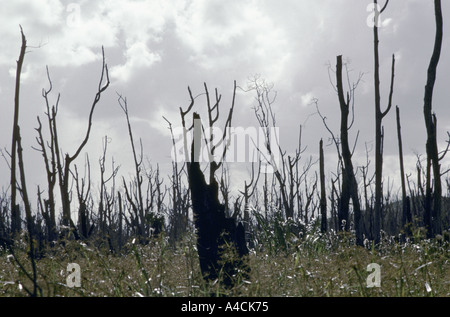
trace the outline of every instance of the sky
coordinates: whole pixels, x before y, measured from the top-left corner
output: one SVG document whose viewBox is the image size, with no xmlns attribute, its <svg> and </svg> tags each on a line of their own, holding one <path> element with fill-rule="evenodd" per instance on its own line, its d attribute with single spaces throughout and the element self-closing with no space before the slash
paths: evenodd
<svg viewBox="0 0 450 317">
<path fill-rule="evenodd" d="M 76 163 L 81 168 L 88 152 L 92 170 L 98 170 L 98 161 L 102 154 L 102 141 L 108 136 L 107 167 L 111 173 L 111 161 L 120 166 L 119 174 L 127 178 L 133 173 L 132 157 L 125 116 L 117 101 L 119 94 L 127 98 L 131 123 L 135 140 L 141 139 L 146 163 L 160 166 L 168 176 L 171 164 L 171 141 L 166 118 L 175 126 L 181 126 L 179 107 L 186 108 L 189 104 L 188 86 L 195 96 L 203 94 L 205 82 L 212 93 L 216 87 L 222 96 L 221 116 L 225 117 L 231 102 L 234 80 L 240 88 L 237 92 L 233 126 L 248 127 L 257 126 L 254 113 L 255 94 L 245 90 L 253 77 L 257 76 L 272 84 L 277 97 L 273 105 L 281 146 L 290 154 L 296 149 L 300 124 L 302 128 L 303 161 L 318 157 L 320 137 L 324 139 L 326 164 L 330 171 L 335 171 L 336 151 L 312 101 L 316 100 L 331 129 L 337 134 L 339 126 L 339 105 L 333 82 L 337 55 L 342 55 L 347 66 L 350 84 L 362 77 L 355 92 L 355 122 L 349 134 L 352 144 L 359 133 L 354 156 L 356 166 L 365 165 L 368 157 L 374 167 L 374 151 L 373 30 L 370 26 L 370 0 L 227 0 L 120 0 L 106 1 L 18 0 L 10 1 L 0 0 L 0 139 L 0 147 L 4 154 L 10 149 L 16 63 L 20 49 L 20 24 L 27 39 L 27 48 L 21 82 L 20 124 L 23 141 L 28 188 L 45 187 L 42 156 L 31 147 L 36 146 L 37 115 L 44 119 L 45 105 L 41 90 L 49 87 L 46 71 L 47 66 L 54 86 L 49 100 L 54 104 L 60 93 L 58 121 L 61 144 L 64 153 L 73 154 L 84 137 L 90 108 L 97 89 L 102 67 L 102 46 L 108 66 L 111 83 L 94 112 L 92 132 L 88 143 Z M 435 30 L 433 2 L 421 0 L 390 1 L 379 23 L 382 108 L 387 108 L 392 54 L 396 57 L 395 84 L 393 104 L 400 106 L 406 171 L 414 174 L 417 155 L 425 156 L 426 135 L 422 109 L 427 67 L 432 53 Z M 433 109 L 438 119 L 439 147 L 444 150 L 450 126 L 450 112 L 448 101 L 450 74 L 450 51 L 447 21 L 450 16 L 450 4 L 443 0 L 444 24 L 444 41 L 435 89 Z M 384 153 L 384 172 L 398 189 L 398 154 L 394 107 L 383 121 L 385 134 Z M 3 158 L 0 162 L 1 187 L 6 190 L 9 182 L 9 168 Z M 232 178 L 240 188 L 249 173 L 238 169 Z M 195 111 L 205 111 L 205 98 L 200 95 L 196 100 Z M 448 169 L 448 162 L 443 161 L 443 169 Z"/>
</svg>

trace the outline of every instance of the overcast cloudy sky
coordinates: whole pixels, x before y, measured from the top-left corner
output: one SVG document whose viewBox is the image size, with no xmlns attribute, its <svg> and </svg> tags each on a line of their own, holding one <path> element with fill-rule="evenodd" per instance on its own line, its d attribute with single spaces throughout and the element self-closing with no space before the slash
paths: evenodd
<svg viewBox="0 0 450 317">
<path fill-rule="evenodd" d="M 131 156 L 125 117 L 117 102 L 117 93 L 127 97 L 135 138 L 142 138 L 145 154 L 152 163 L 170 166 L 170 136 L 163 116 L 169 118 L 175 126 L 180 124 L 178 108 L 189 105 L 188 85 L 196 96 L 202 92 L 205 81 L 211 90 L 216 87 L 223 96 L 223 109 L 229 106 L 234 80 L 245 89 L 249 79 L 256 74 L 273 84 L 278 96 L 274 105 L 282 143 L 289 152 L 296 148 L 299 125 L 303 125 L 303 145 L 308 147 L 303 157 L 317 156 L 320 137 L 328 142 L 328 134 L 311 103 L 312 98 L 317 98 L 322 113 L 327 116 L 329 125 L 337 132 L 339 115 L 337 97 L 328 76 L 328 65 L 335 67 L 336 55 L 343 55 L 349 66 L 351 80 L 357 80 L 359 73 L 364 74 L 355 96 L 355 127 L 351 130 L 352 140 L 360 130 L 355 159 L 365 165 L 365 147 L 371 148 L 374 142 L 373 31 L 368 25 L 370 0 L 153 0 L 73 1 L 51 0 L 0 0 L 0 148 L 10 149 L 15 70 L 20 48 L 20 23 L 29 42 L 23 70 L 20 122 L 27 161 L 25 168 L 31 173 L 43 168 L 41 157 L 31 147 L 36 145 L 37 115 L 43 116 L 45 104 L 40 92 L 48 86 L 46 71 L 48 65 L 53 84 L 53 103 L 60 92 L 59 125 L 63 151 L 73 153 L 84 136 L 90 107 L 97 87 L 101 69 L 101 49 L 103 45 L 112 83 L 96 109 L 92 134 L 87 147 L 93 169 L 101 153 L 102 137 L 109 136 L 108 158 L 123 166 L 121 172 L 126 175 Z M 387 105 L 391 57 L 395 53 L 397 62 L 395 89 L 393 103 L 401 108 L 405 155 L 411 157 L 410 172 L 414 167 L 416 153 L 425 153 L 425 132 L 422 110 L 426 72 L 432 51 L 435 31 L 433 1 L 419 0 L 392 1 L 381 18 L 380 39 L 382 102 Z M 448 1 L 443 1 L 445 26 L 442 56 L 439 66 L 433 106 L 438 117 L 439 137 L 443 148 L 450 126 L 449 89 L 450 77 L 450 59 L 449 42 L 450 6 Z M 398 166 L 394 108 L 385 119 L 385 172 L 395 174 Z M 255 126 L 253 94 L 238 92 L 233 126 Z M 3 187 L 8 184 L 8 166 L 2 159 L 0 170 Z M 330 161 L 336 157 L 335 146 L 327 146 L 325 152 Z M 37 186 L 38 177 L 31 176 L 29 187 Z M 200 98 L 197 107 L 205 107 Z"/>
</svg>

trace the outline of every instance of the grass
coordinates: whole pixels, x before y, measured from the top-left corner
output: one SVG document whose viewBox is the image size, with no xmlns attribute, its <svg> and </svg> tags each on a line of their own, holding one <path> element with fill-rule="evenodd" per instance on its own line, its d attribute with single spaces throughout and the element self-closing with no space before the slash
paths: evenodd
<svg viewBox="0 0 450 317">
<path fill-rule="evenodd" d="M 144 246 L 130 241 L 120 254 L 113 254 L 91 243 L 67 241 L 48 249 L 44 256 L 37 261 L 38 284 L 42 290 L 42 296 L 131 297 L 135 296 L 198 297 L 215 295 L 261 297 L 307 296 L 334 297 L 346 296 L 381 297 L 422 297 L 429 296 L 450 297 L 450 243 L 442 240 L 422 240 L 416 243 L 409 241 L 400 243 L 390 237 L 385 237 L 378 246 L 356 247 L 351 235 L 331 233 L 323 235 L 317 232 L 311 232 L 300 240 L 292 239 L 280 252 L 269 252 L 258 244 L 246 259 L 251 269 L 250 278 L 235 276 L 236 286 L 231 289 L 226 289 L 216 282 L 206 284 L 201 277 L 194 235 L 189 235 L 175 246 L 171 246 L 163 235 Z M 24 289 L 33 287 L 31 282 L 6 250 L 1 250 L 0 255 L 0 297 L 28 296 Z M 381 265 L 381 287 L 367 287 L 367 267 L 371 262 Z M 68 287 L 66 281 L 69 274 L 66 267 L 70 263 L 79 263 L 81 270 L 81 287 Z M 15 247 L 15 254 L 27 270 L 32 270 L 27 257 L 26 242 L 18 240 Z"/>
</svg>

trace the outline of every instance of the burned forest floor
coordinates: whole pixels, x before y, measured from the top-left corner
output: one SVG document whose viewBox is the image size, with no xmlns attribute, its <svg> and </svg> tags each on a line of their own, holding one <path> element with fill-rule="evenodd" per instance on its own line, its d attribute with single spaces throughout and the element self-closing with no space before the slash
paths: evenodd
<svg viewBox="0 0 450 317">
<path fill-rule="evenodd" d="M 36 256 L 35 275 L 29 260 L 26 236 L 15 242 L 13 254 L 6 249 L 0 249 L 0 297 L 15 297 L 28 296 L 33 288 L 33 275 L 36 276 L 37 295 L 48 297 L 60 296 L 69 297 L 139 297 L 143 296 L 178 297 L 228 296 L 239 297 L 388 297 L 450 297 L 450 243 L 445 237 L 429 240 L 401 239 L 385 236 L 379 245 L 367 244 L 363 247 L 355 246 L 352 234 L 330 232 L 324 235 L 314 229 L 299 237 L 290 236 L 283 245 L 256 240 L 246 260 L 251 270 L 248 276 L 239 273 L 234 277 L 235 286 L 229 290 L 217 282 L 205 283 L 201 275 L 194 234 L 188 234 L 180 241 L 172 243 L 162 234 L 143 246 L 135 240 L 129 241 L 119 252 L 111 253 L 103 241 L 63 241 L 53 246 L 46 247 L 45 252 Z M 230 250 L 223 250 L 225 256 L 235 256 Z M 71 267 L 72 262 L 78 265 L 78 272 Z"/>
</svg>

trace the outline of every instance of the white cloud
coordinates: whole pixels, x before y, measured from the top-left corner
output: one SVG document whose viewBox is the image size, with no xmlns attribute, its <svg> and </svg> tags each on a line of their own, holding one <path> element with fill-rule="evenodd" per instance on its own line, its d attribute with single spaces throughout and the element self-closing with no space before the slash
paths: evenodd
<svg viewBox="0 0 450 317">
<path fill-rule="evenodd" d="M 183 11 L 178 11 L 174 18 L 177 35 L 186 46 L 191 61 L 208 71 L 230 69 L 240 65 L 247 69 L 269 75 L 272 80 L 276 80 L 284 70 L 291 56 L 289 39 L 281 25 L 277 25 L 270 13 L 259 2 L 251 1 L 215 1 L 195 0 L 188 4 Z M 252 75 L 248 73 L 243 76 Z"/>
<path fill-rule="evenodd" d="M 17 58 L 20 48 L 20 32 L 19 25 L 21 25 L 26 35 L 32 34 L 37 38 L 41 37 L 38 30 L 44 30 L 49 33 L 53 33 L 53 28 L 56 28 L 62 21 L 61 17 L 63 10 L 62 5 L 56 0 L 31 1 L 18 0 L 16 1 L 3 1 L 0 13 L 0 36 L 2 40 L 0 43 L 0 65 L 12 65 Z M 32 45 L 29 41 L 28 45 Z"/>
<path fill-rule="evenodd" d="M 193 0 L 181 11 L 177 11 L 174 17 L 179 38 L 197 54 L 201 55 L 206 51 L 225 46 L 234 38 L 240 35 L 245 28 L 246 21 L 241 8 L 247 6 L 244 2 L 236 4 L 234 1 L 226 2 L 215 0 L 211 1 L 199 0 Z"/>
<path fill-rule="evenodd" d="M 161 35 L 166 24 L 167 20 L 171 13 L 171 3 L 166 1 L 141 1 L 129 0 L 125 6 L 122 1 L 106 1 L 101 5 L 101 9 L 104 13 L 104 17 L 116 32 L 118 39 L 117 45 L 124 47 L 124 54 L 125 62 L 120 65 L 116 65 L 111 68 L 111 76 L 123 82 L 130 80 L 134 74 L 143 68 L 151 67 L 155 63 L 161 61 L 161 51 L 157 52 L 151 49 L 151 46 L 160 42 L 162 38 Z"/>
<path fill-rule="evenodd" d="M 155 63 L 161 61 L 161 57 L 158 53 L 152 52 L 149 49 L 145 44 L 140 42 L 133 43 L 126 51 L 125 54 L 126 61 L 125 64 L 115 66 L 111 68 L 111 77 L 121 81 L 128 81 L 134 73 L 144 68 L 150 67 Z"/>
<path fill-rule="evenodd" d="M 59 25 L 62 20 L 62 13 L 65 9 L 59 0 L 46 0 L 36 1 L 17 0 L 13 1 L 2 1 L 2 20 L 3 24 L 21 24 L 24 26 L 28 25 L 38 27 L 54 27 Z"/>
<path fill-rule="evenodd" d="M 392 19 L 391 18 L 387 18 L 383 20 L 381 24 L 382 27 L 387 27 L 392 23 Z"/>
<path fill-rule="evenodd" d="M 301 98 L 301 102 L 303 107 L 306 107 L 310 105 L 313 100 L 314 96 L 315 97 L 313 93 L 312 92 L 308 92 L 308 93 L 302 95 Z"/>
<path fill-rule="evenodd" d="M 158 40 L 166 22 L 167 17 L 170 11 L 170 2 L 158 0 L 152 1 L 145 1 L 129 0 L 124 3 L 124 1 L 114 0 L 116 1 L 104 1 L 100 7 L 104 14 L 104 19 L 106 19 L 123 33 L 127 46 L 129 46 L 136 42 L 146 42 L 149 40 Z"/>
</svg>

